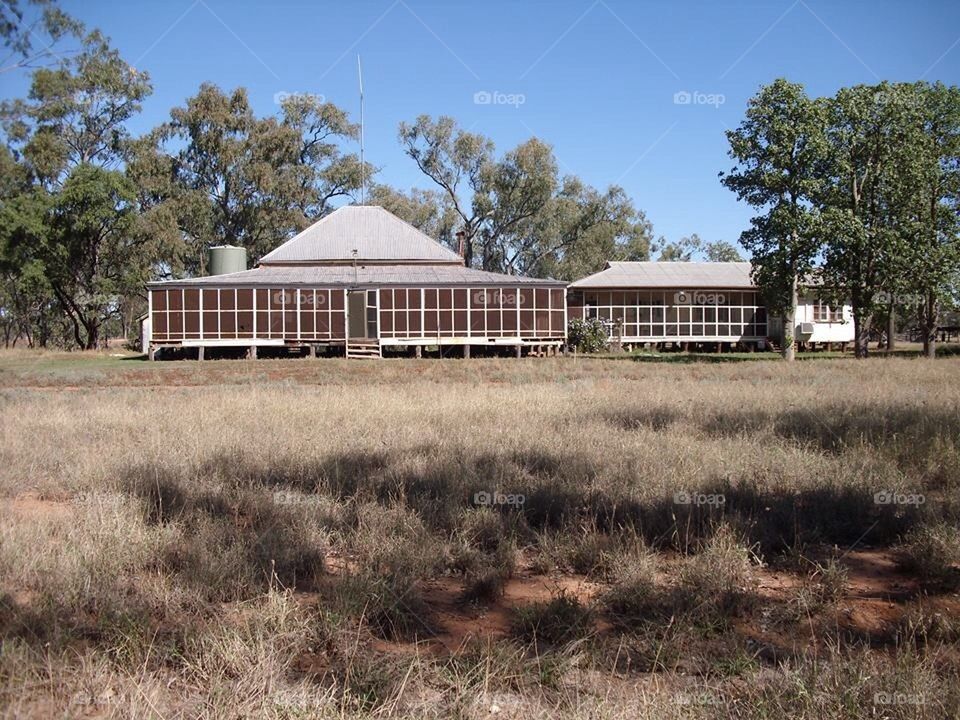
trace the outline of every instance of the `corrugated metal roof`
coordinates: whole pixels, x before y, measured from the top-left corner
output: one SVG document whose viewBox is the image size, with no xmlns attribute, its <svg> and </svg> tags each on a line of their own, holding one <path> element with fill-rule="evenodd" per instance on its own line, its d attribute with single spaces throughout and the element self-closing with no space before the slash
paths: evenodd
<svg viewBox="0 0 960 720">
<path fill-rule="evenodd" d="M 751 288 L 756 287 L 750 277 L 751 267 L 749 262 L 612 262 L 604 270 L 572 283 L 571 288 L 614 288 L 637 287 L 662 288 Z"/>
<path fill-rule="evenodd" d="M 378 261 L 410 261 L 452 263 L 463 263 L 459 255 L 443 246 L 416 228 L 379 206 L 344 206 L 334 211 L 261 258 L 260 264 L 347 261 L 352 260 L 355 249 L 359 260 Z"/>
<path fill-rule="evenodd" d="M 217 286 L 372 286 L 394 285 L 399 286 L 467 285 L 536 285 L 556 287 L 563 287 L 566 283 L 556 280 L 547 280 L 508 275 L 472 269 L 459 265 L 375 265 L 359 266 L 355 272 L 353 266 L 343 265 L 268 266 L 240 272 L 190 279 L 149 283 L 149 287 Z"/>
</svg>

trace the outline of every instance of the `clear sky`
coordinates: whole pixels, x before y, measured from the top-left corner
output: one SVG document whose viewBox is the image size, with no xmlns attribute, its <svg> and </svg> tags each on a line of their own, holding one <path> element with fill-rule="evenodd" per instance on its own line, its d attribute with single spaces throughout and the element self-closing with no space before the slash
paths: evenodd
<svg viewBox="0 0 960 720">
<path fill-rule="evenodd" d="M 63 0 L 62 7 L 85 23 L 102 29 L 131 64 L 150 73 L 155 89 L 132 128 L 137 133 L 158 124 L 205 80 L 227 89 L 245 85 L 257 114 L 275 113 L 277 93 L 314 92 L 358 115 L 356 55 L 362 55 L 366 104 L 366 158 L 382 169 L 379 180 L 403 188 L 430 183 L 403 154 L 396 140 L 398 123 L 423 113 L 452 115 L 465 127 L 492 137 L 501 152 L 534 135 L 552 145 L 563 172 L 576 174 L 597 187 L 621 184 L 652 222 L 656 233 L 672 241 L 696 231 L 704 240 L 737 240 L 751 213 L 718 183 L 717 173 L 729 167 L 723 130 L 738 125 L 748 98 L 762 85 L 781 75 L 804 84 L 812 95 L 832 94 L 838 87 L 887 79 L 892 81 L 937 80 L 960 85 L 960 2 L 851 0 L 697 1 L 556 0 L 472 2 L 429 0 L 341 0 L 334 2 L 227 0 L 184 0 L 148 1 Z M 23 74 L 0 75 L 0 98 L 23 94 L 27 80 Z"/>
</svg>

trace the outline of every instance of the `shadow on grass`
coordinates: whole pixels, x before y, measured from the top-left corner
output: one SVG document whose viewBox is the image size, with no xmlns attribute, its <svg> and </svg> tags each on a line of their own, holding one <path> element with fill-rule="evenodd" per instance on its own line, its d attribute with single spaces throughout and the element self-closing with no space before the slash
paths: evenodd
<svg viewBox="0 0 960 720">
<path fill-rule="evenodd" d="M 954 464 L 960 459 L 960 412 L 930 407 L 895 407 L 879 403 L 855 405 L 826 402 L 814 409 L 796 407 L 779 410 L 758 408 L 684 413 L 671 406 L 628 406 L 603 409 L 598 415 L 600 419 L 620 429 L 631 431 L 645 428 L 664 432 L 681 427 L 692 428 L 714 438 L 733 438 L 749 434 L 755 435 L 767 433 L 818 451 L 837 454 L 851 448 L 866 448 L 891 459 L 905 472 L 919 473 L 935 485 L 952 488 L 958 479 Z"/>
<path fill-rule="evenodd" d="M 277 586 L 311 590 L 324 568 L 323 552 L 315 539 L 315 525 L 291 508 L 275 503 L 273 495 L 240 488 L 217 488 L 197 487 L 183 478 L 143 466 L 133 466 L 125 473 L 124 481 L 127 492 L 140 500 L 146 522 L 150 524 L 177 525 L 182 531 L 163 547 L 161 562 L 163 568 L 176 574 L 211 600 L 232 600 L 247 599 Z"/>
<path fill-rule="evenodd" d="M 277 573 L 284 578 L 301 577 L 313 561 L 298 535 L 326 520 L 309 500 L 320 495 L 347 507 L 370 501 L 386 506 L 399 503 L 415 512 L 429 530 L 445 535 L 455 531 L 464 511 L 486 507 L 497 513 L 527 542 L 544 530 L 579 532 L 586 526 L 605 533 L 637 532 L 653 547 L 687 549 L 710 537 L 718 525 L 731 523 L 764 552 L 777 554 L 799 545 L 824 543 L 848 546 L 859 541 L 875 545 L 889 545 L 918 524 L 957 511 L 950 502 L 919 505 L 878 505 L 868 485 L 840 488 L 827 479 L 818 487 L 795 492 L 771 491 L 746 483 L 715 482 L 687 490 L 688 494 L 724 497 L 722 505 L 671 496 L 641 500 L 625 490 L 606 488 L 586 457 L 540 451 L 474 455 L 454 453 L 424 460 L 425 447 L 406 450 L 368 455 L 360 453 L 335 454 L 310 463 L 265 468 L 237 456 L 209 458 L 203 471 L 219 483 L 236 483 L 236 495 L 211 497 L 198 490 L 190 491 L 188 501 L 178 498 L 182 485 L 157 492 L 155 483 L 146 486 L 144 497 L 148 519 L 178 509 L 179 517 L 244 518 L 256 534 L 266 525 L 277 525 L 277 532 L 266 541 L 272 554 L 251 549 L 243 557 L 263 577 L 266 557 L 288 557 L 288 564 L 278 562 Z M 303 513 L 287 513 L 285 508 L 270 507 L 262 491 L 290 490 L 308 495 Z M 521 504 L 498 503 L 489 498 L 494 492 L 523 497 Z M 292 549 L 286 555 L 277 553 L 279 545 Z M 346 512 L 347 523 L 357 521 Z"/>
</svg>

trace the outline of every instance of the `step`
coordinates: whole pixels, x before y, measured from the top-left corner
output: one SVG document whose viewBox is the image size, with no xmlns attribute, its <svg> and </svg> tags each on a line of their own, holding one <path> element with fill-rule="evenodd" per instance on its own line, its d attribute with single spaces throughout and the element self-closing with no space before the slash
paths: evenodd
<svg viewBox="0 0 960 720">
<path fill-rule="evenodd" d="M 348 341 L 346 345 L 346 357 L 350 359 L 378 359 L 382 358 L 382 353 L 380 345 L 378 341 Z"/>
</svg>

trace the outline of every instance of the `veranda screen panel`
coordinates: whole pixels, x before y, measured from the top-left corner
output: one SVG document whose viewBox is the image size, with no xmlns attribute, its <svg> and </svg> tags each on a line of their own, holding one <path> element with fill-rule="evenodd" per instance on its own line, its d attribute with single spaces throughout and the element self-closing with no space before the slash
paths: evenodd
<svg viewBox="0 0 960 720">
<path fill-rule="evenodd" d="M 453 338 L 529 337 L 562 338 L 564 334 L 563 290 L 554 290 L 500 286 L 479 288 L 381 288 L 379 292 L 380 336 L 386 339 L 417 339 L 421 340 Z M 537 308 L 537 296 L 544 307 Z M 540 316 L 539 323 L 536 314 L 539 310 Z"/>
<path fill-rule="evenodd" d="M 766 312 L 757 293 L 753 291 L 707 289 L 625 290 L 572 292 L 568 302 L 572 317 L 595 318 L 608 323 L 611 330 L 619 325 L 623 339 L 656 340 L 764 338 L 767 332 Z"/>
</svg>

